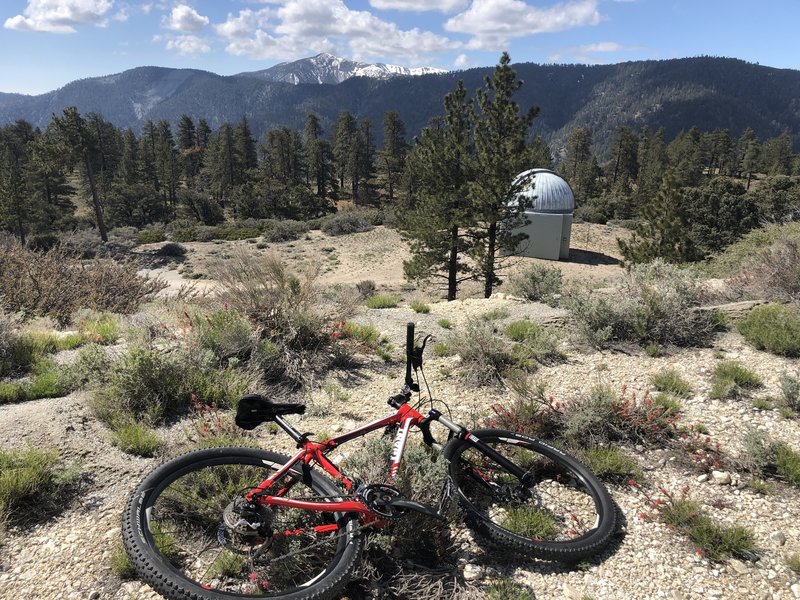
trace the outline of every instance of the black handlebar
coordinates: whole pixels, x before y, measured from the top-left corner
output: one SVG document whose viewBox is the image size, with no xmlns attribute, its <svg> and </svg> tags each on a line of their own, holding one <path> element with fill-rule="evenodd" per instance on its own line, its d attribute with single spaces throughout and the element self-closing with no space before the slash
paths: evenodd
<svg viewBox="0 0 800 600">
<path fill-rule="evenodd" d="M 408 322 L 407 325 L 406 354 L 406 366 L 405 383 L 410 387 L 412 386 L 413 382 L 411 371 L 414 358 L 414 340 L 415 324 L 412 322 Z"/>
</svg>

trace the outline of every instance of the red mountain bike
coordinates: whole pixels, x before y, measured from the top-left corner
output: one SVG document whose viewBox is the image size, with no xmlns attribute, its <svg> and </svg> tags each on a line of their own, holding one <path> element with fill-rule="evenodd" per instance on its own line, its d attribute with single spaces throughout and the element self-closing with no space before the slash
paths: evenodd
<svg viewBox="0 0 800 600">
<path fill-rule="evenodd" d="M 595 554 L 608 543 L 616 527 L 616 510 L 606 489 L 579 461 L 546 443 L 514 432 L 498 430 L 468 430 L 432 407 L 424 414 L 410 404 L 412 391 L 420 391 L 411 374 L 421 369 L 424 346 L 415 348 L 414 323 L 408 323 L 406 377 L 401 393 L 388 400 L 395 413 L 340 436 L 319 442 L 293 428 L 284 417 L 305 412 L 304 405 L 273 403 L 257 394 L 243 397 L 238 406 L 236 423 L 247 430 L 272 420 L 296 442 L 299 451 L 291 457 L 259 449 L 230 447 L 196 450 L 160 465 L 140 483 L 127 502 L 122 519 L 123 543 L 140 578 L 169 599 L 214 600 L 248 597 L 271 597 L 295 600 L 331 598 L 343 589 L 359 558 L 365 533 L 411 511 L 442 519 L 453 493 L 457 494 L 467 525 L 490 544 L 539 558 L 573 561 Z M 434 508 L 405 497 L 393 486 L 412 427 L 420 430 L 424 444 L 441 452 L 449 473 L 442 487 L 440 507 Z M 349 441 L 384 427 L 397 428 L 386 482 L 366 483 L 351 480 L 327 457 L 330 452 Z M 435 421 L 449 433 L 446 445 L 438 443 L 429 429 Z"/>
</svg>

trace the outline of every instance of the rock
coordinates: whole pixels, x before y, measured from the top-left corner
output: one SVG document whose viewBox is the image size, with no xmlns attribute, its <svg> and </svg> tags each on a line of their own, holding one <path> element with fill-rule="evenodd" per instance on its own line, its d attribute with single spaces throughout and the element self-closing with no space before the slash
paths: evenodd
<svg viewBox="0 0 800 600">
<path fill-rule="evenodd" d="M 712 471 L 711 476 L 714 483 L 718 485 L 730 485 L 732 480 L 730 473 L 722 471 Z"/>
<path fill-rule="evenodd" d="M 469 563 L 464 566 L 463 571 L 463 576 L 466 581 L 476 581 L 482 578 L 483 574 L 483 570 L 480 566 L 473 564 Z"/>
<path fill-rule="evenodd" d="M 794 583 L 790 588 L 791 591 L 795 599 L 800 599 L 800 583 Z"/>
<path fill-rule="evenodd" d="M 562 587 L 562 597 L 567 600 L 578 600 L 582 597 L 581 594 L 567 583 L 565 582 Z"/>
<path fill-rule="evenodd" d="M 732 569 L 732 570 L 741 575 L 747 573 L 748 570 L 746 565 L 742 561 L 735 559 L 729 559 L 728 564 Z"/>
<path fill-rule="evenodd" d="M 707 474 L 701 474 L 696 479 L 698 483 L 703 483 L 709 480 L 709 475 Z"/>
<path fill-rule="evenodd" d="M 783 546 L 786 542 L 786 537 L 784 533 L 780 531 L 776 531 L 769 534 L 769 539 L 771 543 L 777 546 Z"/>
<path fill-rule="evenodd" d="M 89 593 L 87 600 L 97 600 L 99 599 L 101 595 L 99 591 L 95 590 Z"/>
</svg>

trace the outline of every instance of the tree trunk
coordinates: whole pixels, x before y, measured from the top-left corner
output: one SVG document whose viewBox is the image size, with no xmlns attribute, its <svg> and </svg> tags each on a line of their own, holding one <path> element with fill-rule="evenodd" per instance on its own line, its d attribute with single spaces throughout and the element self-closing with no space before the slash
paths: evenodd
<svg viewBox="0 0 800 600">
<path fill-rule="evenodd" d="M 458 246 L 458 236 L 459 230 L 458 225 L 454 225 L 451 229 L 450 250 L 450 254 L 448 264 L 448 289 L 447 300 L 451 301 L 456 299 L 457 291 L 457 268 Z"/>
<path fill-rule="evenodd" d="M 101 206 L 96 187 L 93 172 L 89 158 L 88 152 L 84 152 L 84 164 L 87 172 L 94 210 L 100 235 L 103 242 L 108 242 L 108 237 Z"/>
<path fill-rule="evenodd" d="M 495 275 L 495 256 L 497 232 L 497 222 L 493 222 L 489 225 L 488 232 L 487 253 L 484 273 L 485 279 L 484 297 L 489 298 L 492 294 Z"/>
</svg>

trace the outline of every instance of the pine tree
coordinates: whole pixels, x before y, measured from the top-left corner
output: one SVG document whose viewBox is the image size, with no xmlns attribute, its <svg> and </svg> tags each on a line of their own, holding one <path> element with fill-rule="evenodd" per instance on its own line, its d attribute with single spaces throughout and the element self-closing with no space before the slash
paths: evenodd
<svg viewBox="0 0 800 600">
<path fill-rule="evenodd" d="M 405 158 L 408 147 L 405 138 L 405 125 L 396 111 L 387 111 L 384 116 L 383 123 L 383 147 L 379 154 L 379 170 L 383 177 L 387 198 L 391 203 L 394 199 L 394 194 L 398 176 L 402 171 Z"/>
<path fill-rule="evenodd" d="M 630 127 L 622 125 L 617 131 L 615 140 L 613 145 L 612 170 L 610 185 L 613 190 L 627 196 L 631 192 L 633 183 L 636 179 L 638 168 L 637 156 L 638 136 Z"/>
<path fill-rule="evenodd" d="M 343 191 L 346 178 L 353 175 L 355 150 L 357 143 L 357 124 L 355 119 L 352 114 L 347 111 L 342 111 L 334 124 L 333 141 L 333 152 L 335 169 L 339 182 L 339 189 Z"/>
<path fill-rule="evenodd" d="M 647 262 L 659 257 L 669 262 L 685 262 L 695 260 L 699 257 L 690 236 L 688 219 L 680 189 L 674 171 L 668 171 L 655 197 L 645 202 L 640 211 L 641 220 L 629 241 L 617 240 L 626 266 Z"/>
<path fill-rule="evenodd" d="M 570 184 L 576 196 L 576 200 L 583 201 L 596 196 L 598 192 L 597 182 L 600 172 L 596 159 L 592 151 L 592 138 L 591 131 L 585 127 L 578 127 L 571 132 L 567 143 L 566 154 L 562 163 L 561 172 Z"/>
<path fill-rule="evenodd" d="M 455 300 L 460 282 L 473 276 L 470 263 L 463 259 L 469 248 L 467 229 L 475 223 L 468 197 L 468 184 L 472 177 L 473 161 L 470 140 L 469 107 L 463 82 L 461 80 L 456 89 L 444 97 L 446 117 L 423 130 L 419 140 L 406 160 L 405 178 L 411 183 L 408 204 L 402 211 L 400 229 L 403 236 L 409 243 L 412 259 L 403 263 L 406 278 L 414 280 L 443 279 L 446 283 L 448 300 Z"/>
<path fill-rule="evenodd" d="M 480 243 L 475 249 L 484 282 L 484 296 L 490 297 L 495 285 L 500 283 L 497 273 L 496 252 L 502 249 L 513 250 L 519 241 L 511 236 L 511 227 L 522 213 L 522 207 L 515 200 L 525 182 L 516 181 L 517 175 L 531 166 L 531 150 L 527 143 L 528 135 L 534 119 L 538 113 L 538 107 L 533 107 L 523 114 L 512 98 L 523 82 L 516 77 L 508 53 L 504 52 L 491 77 L 486 77 L 484 88 L 477 90 L 477 110 L 471 111 L 471 121 L 474 128 L 476 171 L 474 179 L 470 182 L 469 195 L 481 228 Z"/>
<path fill-rule="evenodd" d="M 307 169 L 307 177 L 313 179 L 314 186 L 316 195 L 324 200 L 327 196 L 328 186 L 332 179 L 331 150 L 329 142 L 322 138 L 323 129 L 319 119 L 315 114 L 309 112 L 304 130 L 304 152 Z M 307 180 L 309 187 L 311 182 Z"/>
<path fill-rule="evenodd" d="M 71 164 L 80 163 L 83 167 L 83 171 L 89 186 L 96 220 L 99 233 L 103 242 L 107 242 L 108 238 L 101 201 L 95 181 L 92 163 L 92 153 L 95 149 L 95 141 L 85 121 L 80 115 L 76 107 L 72 106 L 65 109 L 61 117 L 53 116 L 51 125 L 58 134 L 64 153 L 68 157 Z"/>
</svg>

